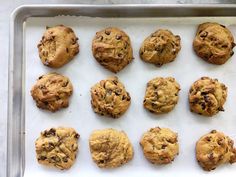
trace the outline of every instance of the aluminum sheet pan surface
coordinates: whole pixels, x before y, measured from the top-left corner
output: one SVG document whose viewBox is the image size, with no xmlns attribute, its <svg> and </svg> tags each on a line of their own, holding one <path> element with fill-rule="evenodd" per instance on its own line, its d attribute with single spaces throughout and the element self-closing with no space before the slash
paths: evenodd
<svg viewBox="0 0 236 177">
<path fill-rule="evenodd" d="M 223 132 L 228 135 L 236 141 L 236 111 L 235 107 L 236 99 L 236 94 L 235 90 L 236 86 L 236 69 L 235 71 L 236 62 L 235 55 L 225 64 L 221 66 L 211 65 L 198 58 L 194 53 L 192 47 L 192 43 L 196 30 L 198 24 L 207 21 L 215 21 L 223 24 L 231 30 L 234 36 L 236 36 L 236 17 L 180 18 L 103 18 L 79 17 L 72 17 L 58 16 L 60 17 L 30 18 L 26 21 L 24 34 L 25 38 L 25 149 L 25 177 L 76 176 L 109 176 L 113 177 L 124 176 L 164 176 L 182 176 L 187 174 L 193 176 L 201 176 L 205 175 L 210 176 L 233 175 L 236 171 L 236 165 L 224 165 L 211 172 L 204 172 L 198 165 L 195 158 L 195 143 L 202 135 L 208 133 L 211 129 L 216 129 Z M 97 82 L 115 74 L 108 71 L 98 64 L 93 57 L 91 50 L 91 42 L 96 32 L 108 26 L 115 26 L 124 30 L 130 37 L 133 49 L 134 57 L 134 61 L 121 71 L 117 75 L 124 84 L 131 97 L 131 105 L 127 112 L 119 119 L 115 120 L 99 116 L 93 112 L 90 103 L 90 88 Z M 59 126 L 74 127 L 82 137 L 79 140 L 79 152 L 75 163 L 70 170 L 64 171 L 48 168 L 38 164 L 36 158 L 34 143 L 42 130 L 49 128 Z M 129 137 L 134 147 L 134 159 L 120 168 L 112 169 L 99 169 L 93 162 L 89 151 L 88 140 L 90 134 L 94 129 L 113 128 L 125 131 Z M 80 52 L 72 61 L 60 69 L 51 69 L 43 65 L 38 56 L 37 45 L 42 36 L 46 26 L 52 26 L 58 24 L 63 24 L 72 27 L 79 38 Z M 30 89 L 40 75 L 54 71 L 69 77 L 72 82 L 74 89 L 73 95 L 70 100 L 70 106 L 66 109 L 53 113 L 38 109 L 30 95 Z M 217 78 L 228 86 L 228 98 L 225 104 L 225 112 L 220 113 L 212 118 L 207 118 L 194 114 L 189 111 L 188 100 L 188 92 L 191 84 L 202 76 L 206 76 Z M 179 136 L 180 152 L 172 164 L 161 166 L 157 166 L 150 164 L 144 157 L 139 142 L 142 134 L 150 128 L 157 126 L 167 127 L 177 132 Z M 138 52 L 142 42 L 146 37 L 159 28 L 166 28 L 181 36 L 181 42 L 182 48 L 178 56 L 174 62 L 158 67 L 145 63 L 140 60 Z M 154 115 L 145 110 L 142 105 L 144 95 L 147 82 L 151 79 L 159 76 L 171 76 L 175 78 L 181 86 L 178 104 L 173 111 L 168 114 L 162 115 Z"/>
</svg>

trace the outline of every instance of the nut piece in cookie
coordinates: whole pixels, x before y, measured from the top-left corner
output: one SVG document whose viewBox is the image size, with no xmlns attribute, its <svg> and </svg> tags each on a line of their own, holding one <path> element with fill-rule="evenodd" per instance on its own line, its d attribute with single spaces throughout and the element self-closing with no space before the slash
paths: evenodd
<svg viewBox="0 0 236 177">
<path fill-rule="evenodd" d="M 97 32 L 92 42 L 92 50 L 94 58 L 104 67 L 109 70 L 115 73 L 119 72 L 121 70 L 133 60 L 133 53 L 129 36 L 123 31 L 117 28 L 111 27 L 110 27 Z"/>
<path fill-rule="evenodd" d="M 233 49 L 235 45 L 233 36 L 229 30 L 224 26 L 220 24 L 207 22 L 207 23 L 200 24 L 197 30 L 196 36 L 193 42 L 193 46 L 194 50 L 199 57 L 210 63 L 219 65 L 223 64 L 234 54 Z"/>
<path fill-rule="evenodd" d="M 226 100 L 227 96 L 227 88 L 224 84 L 219 82 L 217 79 L 213 79 L 208 77 L 203 77 L 198 80 L 194 82 L 190 89 L 189 94 L 189 101 L 190 109 L 191 111 L 201 115 L 208 116 L 212 116 L 216 114 L 220 111 L 224 111 L 224 110 L 223 106 Z"/>
<path fill-rule="evenodd" d="M 38 48 L 39 56 L 43 64 L 49 67 L 53 68 L 57 68 L 61 67 L 73 59 L 76 54 L 79 53 L 79 48 L 78 39 L 75 34 L 73 30 L 69 27 L 67 27 L 63 25 L 58 25 L 58 26 L 47 28 L 41 40 L 38 45 Z"/>
<path fill-rule="evenodd" d="M 50 74 L 46 74 L 39 77 L 36 83 L 32 88 L 31 90 L 31 94 L 33 98 L 36 102 L 37 107 L 48 110 L 52 112 L 54 112 L 62 108 L 64 108 L 68 107 L 69 103 L 69 97 L 72 95 L 73 89 L 72 85 L 69 79 L 66 77 L 56 73 L 48 73 Z"/>
<path fill-rule="evenodd" d="M 181 40 L 179 35 L 174 35 L 171 31 L 164 29 L 160 29 L 155 32 L 145 39 L 141 46 L 139 53 L 142 60 L 146 62 L 154 64 L 158 66 L 174 61 L 177 56 L 177 55 L 181 48 L 180 40 L 181 42 Z"/>
<path fill-rule="evenodd" d="M 150 130 L 143 134 L 143 135 L 140 142 L 144 155 L 151 163 L 160 165 L 161 164 L 166 164 L 171 163 L 174 159 L 179 153 L 178 137 L 177 133 L 174 132 L 167 128 L 154 127 L 156 128 L 151 128 Z"/>
<path fill-rule="evenodd" d="M 178 101 L 178 94 L 180 90 L 180 86 L 173 77 L 168 77 L 166 78 L 158 77 L 151 80 L 147 83 L 147 86 L 145 95 L 143 103 L 144 107 L 151 112 L 157 114 L 167 113 L 174 109 L 174 108 Z"/>
<path fill-rule="evenodd" d="M 126 90 L 123 84 L 119 81 L 117 77 L 116 76 L 114 77 L 110 77 L 106 80 L 102 80 L 98 83 L 93 86 L 90 91 L 91 93 L 91 104 L 94 111 L 96 113 L 110 117 L 114 118 L 118 118 L 123 114 L 124 114 L 129 107 L 130 106 L 131 98 L 129 94 Z"/>
<path fill-rule="evenodd" d="M 73 128 L 67 128 L 60 127 L 56 128 L 53 128 L 43 131 L 40 136 L 35 142 L 36 151 L 38 163 L 47 166 L 51 167 L 55 167 L 61 170 L 68 169 L 73 165 L 76 158 L 76 156 L 78 149 L 78 140 L 80 136 Z"/>
<path fill-rule="evenodd" d="M 116 130 L 114 129 L 105 129 L 103 130 L 97 130 L 92 132 L 89 139 L 90 153 L 91 151 L 92 158 L 99 168 L 115 168 L 125 164 L 126 163 L 130 161 L 133 157 L 134 151 L 133 153 L 133 148 L 125 132 Z"/>
<path fill-rule="evenodd" d="M 236 149 L 233 147 L 234 143 L 230 138 L 222 133 L 215 130 L 214 130 L 209 133 L 203 136 L 197 141 L 196 146 L 196 158 L 199 164 L 204 170 L 209 171 L 213 170 L 217 167 L 222 164 L 231 163 L 231 164 L 236 162 Z"/>
</svg>

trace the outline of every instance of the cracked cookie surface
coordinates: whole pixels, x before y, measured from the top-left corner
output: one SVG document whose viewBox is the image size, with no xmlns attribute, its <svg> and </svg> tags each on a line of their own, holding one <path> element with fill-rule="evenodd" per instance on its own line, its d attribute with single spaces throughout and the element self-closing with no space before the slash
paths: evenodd
<svg viewBox="0 0 236 177">
<path fill-rule="evenodd" d="M 166 164 L 171 163 L 174 159 L 179 153 L 178 137 L 177 133 L 176 133 L 171 130 L 167 128 L 166 128 L 154 127 L 156 128 L 151 128 L 150 130 L 143 134 L 143 135 L 140 142 L 144 155 L 147 159 L 149 161 L 154 164 Z"/>
<path fill-rule="evenodd" d="M 47 28 L 41 40 L 38 45 L 39 56 L 43 64 L 49 67 L 53 68 L 57 68 L 61 67 L 73 59 L 76 54 L 79 53 L 79 48 L 78 39 L 75 34 L 73 30 L 69 27 L 67 27 L 63 25 L 60 25 L 52 27 L 47 27 Z"/>
<path fill-rule="evenodd" d="M 91 135 L 90 134 L 89 142 L 90 150 L 92 157 L 93 161 L 97 164 L 98 167 L 103 168 L 115 168 L 125 164 L 130 161 L 133 157 L 133 153 L 134 154 L 132 145 L 129 140 L 125 132 L 116 130 L 114 129 L 105 129 L 103 130 L 99 130 L 93 131 Z"/>
<path fill-rule="evenodd" d="M 126 66 L 133 60 L 133 53 L 131 44 L 129 36 L 123 31 L 117 28 L 111 27 L 110 27 L 97 32 L 92 42 L 92 50 L 94 58 L 104 67 L 109 70 L 116 73 L 123 69 Z"/>
<path fill-rule="evenodd" d="M 193 42 L 193 46 L 194 50 L 199 57 L 210 63 L 216 64 L 219 65 L 223 64 L 234 54 L 233 49 L 235 45 L 233 36 L 229 30 L 224 26 L 220 24 L 216 23 L 205 22 L 207 23 L 200 24 L 197 30 L 196 36 Z"/>
<path fill-rule="evenodd" d="M 174 109 L 174 108 L 178 101 L 178 94 L 180 90 L 180 85 L 176 82 L 174 78 L 170 77 L 165 78 L 159 77 L 158 77 L 151 80 L 147 83 L 147 86 L 145 95 L 143 103 L 144 107 L 151 112 L 157 114 L 167 113 Z"/>
<path fill-rule="evenodd" d="M 214 130 L 209 133 L 203 136 L 197 141 L 196 146 L 196 158 L 199 164 L 204 170 L 209 171 L 213 170 L 222 164 L 231 163 L 231 164 L 236 162 L 236 149 L 233 147 L 234 143 L 232 139 L 222 133 L 215 130 Z"/>
<path fill-rule="evenodd" d="M 223 106 L 226 101 L 227 95 L 227 88 L 224 84 L 219 82 L 217 79 L 213 79 L 208 77 L 203 77 L 198 80 L 194 82 L 190 89 L 189 94 L 189 100 L 190 110 L 201 115 L 208 116 L 212 116 L 216 114 L 220 111 L 224 111 L 224 110 Z"/>
<path fill-rule="evenodd" d="M 181 40 L 179 35 L 174 35 L 171 31 L 164 29 L 160 29 L 155 32 L 145 39 L 141 46 L 139 53 L 142 60 L 146 62 L 154 64 L 158 66 L 174 61 L 181 48 L 180 42 Z"/>
<path fill-rule="evenodd" d="M 123 114 L 124 114 L 129 107 L 130 106 L 131 98 L 129 94 L 126 90 L 123 84 L 119 81 L 117 77 L 116 76 L 114 77 L 110 77 L 106 80 L 102 80 L 98 83 L 93 86 L 90 91 L 91 93 L 91 104 L 93 109 L 95 113 L 106 116 L 114 118 L 118 118 Z"/>
<path fill-rule="evenodd" d="M 48 73 L 50 74 L 46 74 L 39 77 L 36 83 L 32 88 L 31 91 L 31 95 L 36 102 L 37 107 L 48 110 L 52 112 L 54 112 L 62 108 L 64 108 L 68 107 L 69 103 L 69 97 L 72 95 L 73 89 L 72 85 L 69 79 L 66 77 L 56 73 Z"/>
<path fill-rule="evenodd" d="M 52 128 L 41 132 L 40 136 L 35 142 L 36 151 L 38 163 L 46 166 L 55 167 L 61 170 L 68 169 L 73 165 L 76 158 L 76 156 L 78 149 L 78 140 L 80 135 L 72 128 L 69 128 L 59 127 L 57 128 Z"/>
</svg>

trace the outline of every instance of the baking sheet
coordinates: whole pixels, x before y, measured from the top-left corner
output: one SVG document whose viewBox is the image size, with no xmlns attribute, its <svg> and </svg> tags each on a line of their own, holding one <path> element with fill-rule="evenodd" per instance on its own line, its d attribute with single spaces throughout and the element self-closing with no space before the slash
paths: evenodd
<svg viewBox="0 0 236 177">
<path fill-rule="evenodd" d="M 80 17 L 58 16 L 60 17 L 29 18 L 25 25 L 25 96 L 25 177 L 74 176 L 81 176 L 112 177 L 130 175 L 138 177 L 148 176 L 152 177 L 160 175 L 163 177 L 170 176 L 180 176 L 188 174 L 192 176 L 223 176 L 235 174 L 236 170 L 236 165 L 224 165 L 209 173 L 202 170 L 198 165 L 195 159 L 195 143 L 202 135 L 208 133 L 211 129 L 216 129 L 223 132 L 228 135 L 236 141 L 236 110 L 234 107 L 236 100 L 236 93 L 234 89 L 236 86 L 236 73 L 235 69 L 236 63 L 235 55 L 225 64 L 221 66 L 217 66 L 209 64 L 198 58 L 194 53 L 192 49 L 192 41 L 195 35 L 197 24 L 208 21 L 215 21 L 226 25 L 232 32 L 235 37 L 236 33 L 236 17 L 186 18 L 100 18 Z M 119 119 L 115 120 L 99 116 L 93 112 L 90 103 L 90 88 L 96 83 L 114 74 L 108 71 L 98 64 L 92 56 L 91 47 L 91 42 L 96 32 L 108 26 L 115 26 L 124 30 L 130 37 L 134 54 L 134 61 L 127 66 L 124 70 L 116 74 L 124 84 L 131 97 L 131 105 L 127 112 Z M 37 163 L 34 144 L 41 131 L 48 128 L 58 126 L 73 127 L 78 131 L 81 136 L 79 140 L 79 152 L 75 163 L 70 170 L 64 171 L 45 167 Z M 129 137 L 134 148 L 135 153 L 133 160 L 120 168 L 112 169 L 99 169 L 92 160 L 89 152 L 88 139 L 91 132 L 96 129 L 110 128 L 110 127 L 125 131 Z M 73 60 L 63 67 L 59 69 L 51 69 L 43 65 L 38 56 L 37 45 L 42 36 L 46 26 L 52 26 L 59 24 L 63 24 L 72 27 L 79 38 L 80 52 Z M 47 73 L 54 71 L 69 77 L 74 87 L 74 91 L 70 101 L 70 106 L 66 109 L 53 113 L 38 109 L 30 95 L 30 89 L 40 75 Z M 188 100 L 188 91 L 191 84 L 202 76 L 206 76 L 217 78 L 228 86 L 228 97 L 225 106 L 225 112 L 220 113 L 211 119 L 194 114 L 189 111 Z M 180 152 L 172 164 L 161 166 L 156 166 L 149 163 L 144 157 L 139 144 L 139 140 L 144 132 L 155 126 L 167 127 L 177 132 L 179 136 Z M 141 61 L 138 54 L 139 49 L 142 42 L 148 35 L 160 28 L 165 28 L 170 29 L 173 33 L 181 35 L 181 42 L 182 48 L 176 60 L 159 68 Z M 151 79 L 158 76 L 171 76 L 175 78 L 181 86 L 178 103 L 174 110 L 168 114 L 162 115 L 155 115 L 150 113 L 143 108 L 142 104 L 147 82 Z"/>
</svg>

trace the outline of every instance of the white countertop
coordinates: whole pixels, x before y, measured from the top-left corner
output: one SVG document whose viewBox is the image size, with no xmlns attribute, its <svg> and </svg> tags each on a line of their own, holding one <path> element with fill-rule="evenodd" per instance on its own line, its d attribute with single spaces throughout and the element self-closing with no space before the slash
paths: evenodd
<svg viewBox="0 0 236 177">
<path fill-rule="evenodd" d="M 43 4 L 47 3 L 56 4 L 62 3 L 73 4 L 83 3 L 90 4 L 99 4 L 106 3 L 104 4 L 126 3 L 181 3 L 179 4 L 186 3 L 221 3 L 219 2 L 228 3 L 236 3 L 236 0 L 178 0 L 86 0 L 29 0 L 0 0 L 1 4 L 0 9 L 0 37 L 1 41 L 0 48 L 1 57 L 0 60 L 0 70 L 2 73 L 0 76 L 1 85 L 0 90 L 0 142 L 2 142 L 0 149 L 0 177 L 5 177 L 6 175 L 5 170 L 6 172 L 6 147 L 7 115 L 7 97 L 8 91 L 7 93 L 8 81 L 8 55 L 9 33 L 9 25 L 10 15 L 13 10 L 17 7 L 24 4 Z"/>
</svg>

